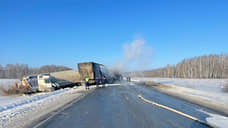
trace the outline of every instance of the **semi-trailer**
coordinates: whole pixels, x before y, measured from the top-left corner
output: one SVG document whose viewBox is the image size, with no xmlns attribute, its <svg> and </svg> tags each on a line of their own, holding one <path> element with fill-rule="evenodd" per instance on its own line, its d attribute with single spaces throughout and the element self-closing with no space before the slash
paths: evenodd
<svg viewBox="0 0 228 128">
<path fill-rule="evenodd" d="M 99 79 L 100 82 L 101 80 L 103 84 L 106 83 L 112 83 L 114 80 L 114 76 L 104 65 L 92 62 L 87 62 L 85 63 L 78 63 L 78 71 L 80 75 L 80 80 L 83 81 L 87 76 L 89 79 L 89 83 L 90 85 L 95 84 L 96 84 L 96 79 Z M 105 82 L 104 80 L 105 78 Z M 82 83 L 83 85 L 83 82 Z"/>
</svg>

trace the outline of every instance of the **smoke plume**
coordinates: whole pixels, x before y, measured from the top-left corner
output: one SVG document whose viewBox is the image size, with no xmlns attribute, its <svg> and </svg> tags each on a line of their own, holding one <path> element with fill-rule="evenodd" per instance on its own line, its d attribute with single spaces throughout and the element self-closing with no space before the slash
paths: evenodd
<svg viewBox="0 0 228 128">
<path fill-rule="evenodd" d="M 152 49 L 151 47 L 146 45 L 145 40 L 139 39 L 135 40 L 134 39 L 131 43 L 127 43 L 123 44 L 123 54 L 121 58 L 117 60 L 117 62 L 113 65 L 111 69 L 114 70 L 121 72 L 140 70 L 143 70 L 150 64 L 151 60 L 152 53 Z"/>
</svg>

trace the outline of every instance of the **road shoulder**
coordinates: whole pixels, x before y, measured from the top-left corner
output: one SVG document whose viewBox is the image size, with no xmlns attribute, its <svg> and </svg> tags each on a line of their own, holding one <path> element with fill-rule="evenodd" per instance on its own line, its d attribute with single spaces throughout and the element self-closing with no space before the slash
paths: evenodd
<svg viewBox="0 0 228 128">
<path fill-rule="evenodd" d="M 183 91 L 177 91 L 179 90 L 183 90 L 183 88 L 181 87 L 174 87 L 169 85 L 161 84 L 149 81 L 145 82 L 141 82 L 137 84 L 145 85 L 149 86 L 158 91 L 170 96 L 172 96 L 176 98 L 181 99 L 194 104 L 210 109 L 216 112 L 225 116 L 228 116 L 228 105 L 224 103 L 207 98 L 199 96 L 200 95 L 195 95 L 190 93 L 186 93 Z M 193 91 L 195 90 L 190 90 Z"/>
</svg>

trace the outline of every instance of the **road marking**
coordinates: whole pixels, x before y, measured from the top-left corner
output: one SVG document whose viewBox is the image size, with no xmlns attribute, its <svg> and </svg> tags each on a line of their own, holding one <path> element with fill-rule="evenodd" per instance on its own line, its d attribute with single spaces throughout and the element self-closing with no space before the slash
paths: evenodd
<svg viewBox="0 0 228 128">
<path fill-rule="evenodd" d="M 212 128 L 216 128 L 216 127 L 212 125 L 202 121 L 192 116 L 186 114 L 182 112 L 176 110 L 172 108 L 162 105 L 146 99 L 141 95 L 138 95 L 138 99 L 139 98 L 145 102 L 146 102 L 159 107 L 170 111 L 185 117 L 200 123 L 207 126 Z"/>
</svg>

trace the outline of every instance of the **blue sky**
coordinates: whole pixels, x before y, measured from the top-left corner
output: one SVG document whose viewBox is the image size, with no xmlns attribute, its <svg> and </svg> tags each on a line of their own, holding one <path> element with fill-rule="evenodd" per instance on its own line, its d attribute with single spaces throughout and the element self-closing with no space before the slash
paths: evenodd
<svg viewBox="0 0 228 128">
<path fill-rule="evenodd" d="M 139 37 L 144 39 L 147 46 L 152 46 L 153 54 L 149 68 L 156 68 L 164 66 L 168 64 L 174 64 L 186 58 L 208 54 L 228 53 L 228 1 L 216 0 L 149 0 L 148 1 L 140 0 L 136 1 L 132 0 L 38 0 L 0 0 L 0 64 L 4 65 L 8 63 L 23 63 L 28 64 L 33 67 L 37 67 L 48 64 L 64 65 L 72 68 L 76 68 L 76 63 L 84 61 L 93 61 L 109 65 L 113 63 L 122 56 L 122 48 L 124 43 L 131 42 Z"/>
</svg>

